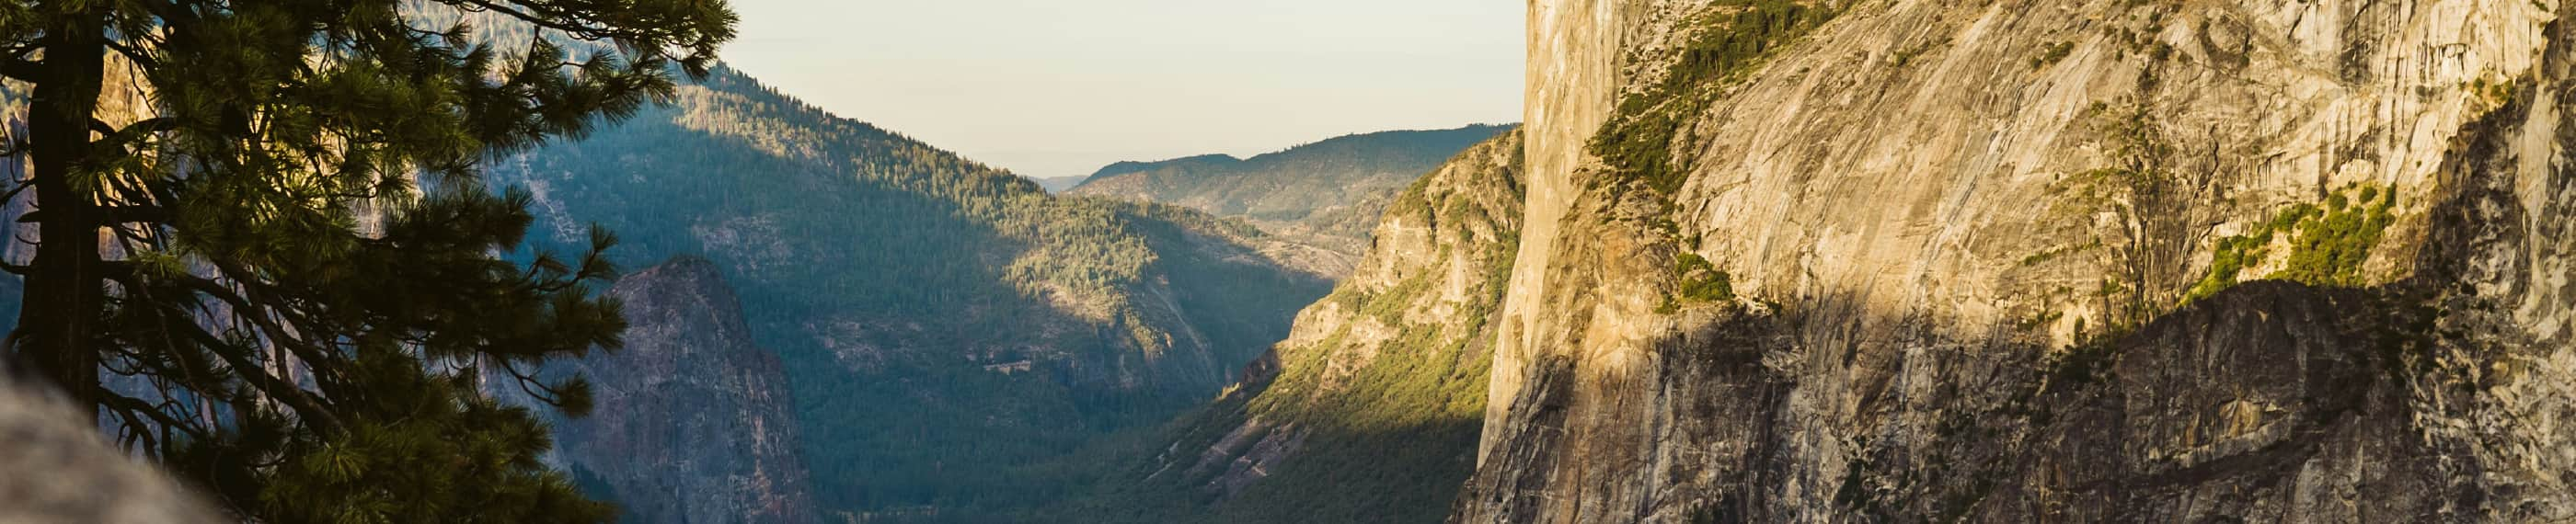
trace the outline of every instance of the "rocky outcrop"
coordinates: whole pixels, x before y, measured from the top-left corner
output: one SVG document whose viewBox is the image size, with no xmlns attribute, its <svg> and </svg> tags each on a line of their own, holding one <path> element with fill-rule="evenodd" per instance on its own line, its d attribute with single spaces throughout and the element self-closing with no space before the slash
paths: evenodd
<svg viewBox="0 0 2576 524">
<path fill-rule="evenodd" d="M 2576 518 L 2568 408 L 2576 383 L 2565 282 L 2572 127 L 2561 124 L 2576 38 L 2564 20 L 2576 7 L 2519 1 L 1985 2 L 1805 2 L 1541 0 L 1532 3 L 1528 228 L 1501 319 L 1481 463 L 1452 519 L 1463 522 L 1592 522 L 1954 520 L 2552 521 Z"/>
<path fill-rule="evenodd" d="M 592 382 L 596 407 L 589 417 L 557 422 L 558 453 L 579 482 L 624 509 L 625 522 L 819 522 L 810 490 L 799 428 L 779 358 L 754 344 L 737 299 L 714 265 L 701 259 L 683 258 L 622 277 L 606 294 L 621 301 L 630 324 L 624 349 L 547 364 L 546 374 L 560 376 L 578 374 Z"/>
<path fill-rule="evenodd" d="M 222 519 L 203 500 L 167 474 L 128 455 L 102 437 L 93 424 L 85 424 L 77 411 L 41 393 L 0 382 L 0 444 L 0 486 L 0 522 L 133 524 L 183 522 L 215 522 Z"/>
</svg>

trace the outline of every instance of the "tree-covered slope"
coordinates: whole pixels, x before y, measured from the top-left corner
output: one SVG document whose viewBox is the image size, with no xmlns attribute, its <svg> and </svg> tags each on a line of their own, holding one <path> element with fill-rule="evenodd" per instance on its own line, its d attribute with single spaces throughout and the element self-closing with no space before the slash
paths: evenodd
<svg viewBox="0 0 2576 524">
<path fill-rule="evenodd" d="M 1518 246 L 1523 182 L 1520 132 L 1512 131 L 1469 149 L 1396 196 L 1375 229 L 1375 246 L 1331 295 L 1300 312 L 1293 334 L 1251 370 L 1245 383 L 1205 410 L 1181 419 L 1107 466 L 1093 498 L 1070 503 L 1079 520 L 1105 522 L 1438 522 L 1474 466 L 1495 326 L 1490 320 L 1499 306 Z"/>
<path fill-rule="evenodd" d="M 1097 435 L 1161 420 L 1213 394 L 1268 345 L 1284 337 L 1293 311 L 1326 292 L 1323 281 L 1279 267 L 1256 249 L 1267 240 L 1253 227 L 1176 207 L 1049 195 L 1034 183 L 861 122 L 836 117 L 767 88 L 736 71 L 721 70 L 663 106 L 581 140 L 536 149 L 507 160 L 496 176 L 532 191 L 541 221 L 538 245 L 580 242 L 583 222 L 600 221 L 626 240 L 612 255 L 629 267 L 681 254 L 712 260 L 738 289 L 756 344 L 780 352 L 797 405 L 818 502 L 827 516 L 906 516 L 970 519 L 976 508 L 1056 489 L 1026 465 L 1057 458 Z"/>
</svg>

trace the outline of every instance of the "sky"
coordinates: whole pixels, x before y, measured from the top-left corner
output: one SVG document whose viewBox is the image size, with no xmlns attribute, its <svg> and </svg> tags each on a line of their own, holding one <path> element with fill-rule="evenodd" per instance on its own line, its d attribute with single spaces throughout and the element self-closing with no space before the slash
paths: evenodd
<svg viewBox="0 0 2576 524">
<path fill-rule="evenodd" d="M 1473 123 L 1511 123 L 1521 118 L 1525 3 L 1517 0 L 730 0 L 741 17 L 737 38 L 722 51 L 728 63 L 773 86 L 843 117 L 866 121 L 995 166 L 1033 177 L 1084 175 L 1120 160 L 1158 160 L 1210 153 L 1248 156 L 1344 134 L 1400 129 L 1445 129 Z"/>
</svg>

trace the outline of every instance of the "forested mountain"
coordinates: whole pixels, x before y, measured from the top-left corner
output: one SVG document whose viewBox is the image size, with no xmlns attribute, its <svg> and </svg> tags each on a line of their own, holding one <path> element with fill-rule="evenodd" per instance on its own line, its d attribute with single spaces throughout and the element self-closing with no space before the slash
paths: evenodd
<svg viewBox="0 0 2576 524">
<path fill-rule="evenodd" d="M 1367 247 L 1368 235 L 1395 194 L 1460 151 L 1516 126 L 1474 125 L 1450 130 L 1380 132 L 1342 136 L 1243 159 L 1227 155 L 1205 155 L 1154 162 L 1121 162 L 1105 167 L 1065 193 L 1175 204 L 1223 215 L 1246 218 L 1271 233 L 1291 239 L 1308 249 L 1303 253 L 1282 253 L 1282 258 L 1296 258 L 1331 274 L 1345 273 Z"/>
<path fill-rule="evenodd" d="M 1270 344 L 1285 337 L 1292 313 L 1326 292 L 1326 282 L 1282 267 L 1260 253 L 1265 236 L 1253 227 L 1179 207 L 1048 195 L 1035 183 L 866 124 L 830 115 L 765 87 L 737 71 L 720 68 L 710 79 L 683 87 L 673 105 L 651 108 L 625 124 L 509 158 L 495 171 L 496 183 L 527 187 L 540 217 L 536 245 L 583 243 L 584 222 L 599 221 L 625 240 L 611 255 L 629 268 L 684 254 L 708 259 L 737 288 L 755 345 L 778 352 L 788 377 L 818 505 L 827 516 L 971 519 L 976 508 L 1064 488 L 1030 465 L 1058 459 L 1096 436 L 1165 420 L 1215 393 Z"/>
</svg>

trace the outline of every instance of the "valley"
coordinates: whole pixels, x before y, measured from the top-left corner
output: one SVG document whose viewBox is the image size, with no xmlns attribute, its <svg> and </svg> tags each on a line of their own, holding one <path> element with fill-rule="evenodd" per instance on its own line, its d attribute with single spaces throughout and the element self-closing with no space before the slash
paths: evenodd
<svg viewBox="0 0 2576 524">
<path fill-rule="evenodd" d="M 707 416 L 749 441 L 789 462 L 760 468 L 774 475 L 790 464 L 810 471 L 812 504 L 824 517 L 908 514 L 970 521 L 1035 505 L 1092 482 L 1090 449 L 1126 435 L 1144 435 L 1244 378 L 1245 367 L 1287 336 L 1295 312 L 1325 295 L 1337 270 L 1300 265 L 1296 255 L 1316 247 L 1249 221 L 1155 201 L 1048 195 L 1040 186 L 881 129 L 822 113 L 732 70 L 721 70 L 707 81 L 684 87 L 680 101 L 576 142 L 547 146 L 503 160 L 493 180 L 531 190 L 537 247 L 580 245 L 594 222 L 622 238 L 612 258 L 654 276 L 684 269 L 691 279 L 729 281 L 734 292 L 690 298 L 709 288 L 680 288 L 678 298 L 627 297 L 630 316 L 639 303 L 663 300 L 738 302 L 743 328 L 695 323 L 647 331 L 651 318 L 630 318 L 636 333 L 728 333 L 724 344 L 641 345 L 576 367 L 607 392 L 669 381 L 703 382 L 693 369 L 761 369 L 755 356 L 661 368 L 682 376 L 625 378 L 645 352 L 775 352 L 785 387 L 720 380 L 707 394 L 745 399 L 735 404 L 660 401 L 567 423 L 635 431 Z M 571 431 L 562 445 L 572 467 L 604 476 L 615 500 L 652 500 L 633 489 L 751 478 L 679 462 L 643 470 L 624 464 L 649 451 Z M 1409 184 L 1390 173 L 1413 168 L 1412 158 L 1458 154 L 1410 137 L 1387 141 L 1403 153 L 1282 152 Z M 692 494 L 676 511 L 721 513 L 750 506 Z M 704 434 L 670 444 L 705 450 L 731 441 Z M 689 260 L 678 268 L 660 264 L 673 256 Z"/>
</svg>

